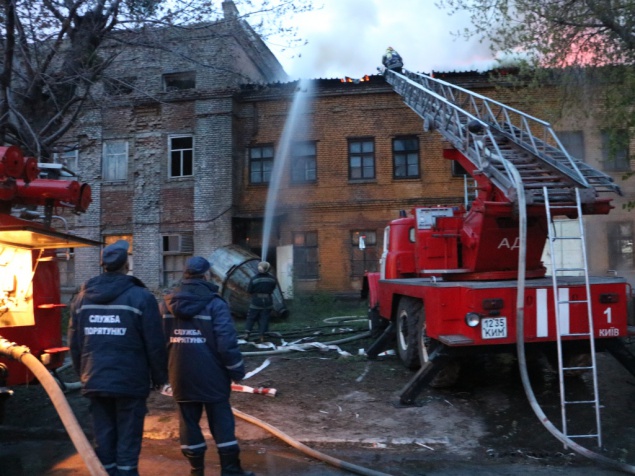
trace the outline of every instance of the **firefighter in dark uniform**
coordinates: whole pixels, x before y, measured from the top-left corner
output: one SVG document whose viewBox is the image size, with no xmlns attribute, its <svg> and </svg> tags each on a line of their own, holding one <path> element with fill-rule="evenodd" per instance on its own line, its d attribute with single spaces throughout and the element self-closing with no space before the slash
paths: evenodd
<svg viewBox="0 0 635 476">
<path fill-rule="evenodd" d="M 211 264 L 204 258 L 196 256 L 187 261 L 180 285 L 164 296 L 161 307 L 169 357 L 168 362 L 169 379 L 177 405 L 180 422 L 180 442 L 182 452 L 191 464 L 191 475 L 200 476 L 204 475 L 204 458 L 207 446 L 199 424 L 204 408 L 220 459 L 222 476 L 253 476 L 252 472 L 242 470 L 239 457 L 240 450 L 235 434 L 235 421 L 229 401 L 232 381 L 238 382 L 245 376 L 245 370 L 242 355 L 238 347 L 237 337 L 228 305 L 217 293 L 218 287 L 205 278 Z"/>
<path fill-rule="evenodd" d="M 392 70 L 398 73 L 402 72 L 403 65 L 403 61 L 399 53 L 391 47 L 388 47 L 382 59 L 382 63 L 387 69 Z"/>
<path fill-rule="evenodd" d="M 252 331 L 254 324 L 258 321 L 258 327 L 261 343 L 268 331 L 270 315 L 273 308 L 273 299 L 272 295 L 277 286 L 277 281 L 275 277 L 269 273 L 270 265 L 267 261 L 263 261 L 258 264 L 258 273 L 251 278 L 247 290 L 251 295 L 251 300 L 245 327 L 247 334 L 247 339 Z"/>
<path fill-rule="evenodd" d="M 160 312 L 155 298 L 139 279 L 128 275 L 128 241 L 120 240 L 104 248 L 101 263 L 105 272 L 87 281 L 71 304 L 68 338 L 73 365 L 80 377 L 83 395 L 89 398 L 97 456 L 110 476 L 138 475 L 138 463 L 142 442 L 144 420 L 147 412 L 146 401 L 152 386 L 156 388 L 167 383 L 167 356 Z"/>
</svg>

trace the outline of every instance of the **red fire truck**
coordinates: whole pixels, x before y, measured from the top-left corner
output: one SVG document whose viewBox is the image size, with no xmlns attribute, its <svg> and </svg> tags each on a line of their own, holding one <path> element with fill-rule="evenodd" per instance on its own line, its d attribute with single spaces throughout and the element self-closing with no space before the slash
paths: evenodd
<svg viewBox="0 0 635 476">
<path fill-rule="evenodd" d="M 377 338 L 366 352 L 373 359 L 395 340 L 399 357 L 407 367 L 420 370 L 401 393 L 401 403 L 410 404 L 421 389 L 444 372 L 449 380 L 462 356 L 495 352 L 517 352 L 519 344 L 528 351 L 539 350 L 556 355 L 560 374 L 590 371 L 596 380 L 595 352 L 608 350 L 634 374 L 633 356 L 626 350 L 622 339 L 628 335 L 627 310 L 632 289 L 622 277 L 590 277 L 586 260 L 583 215 L 608 214 L 612 208 L 610 194 L 621 193 L 612 178 L 569 155 L 549 124 L 488 98 L 427 75 L 386 70 L 385 78 L 423 120 L 426 131 L 438 131 L 447 143 L 443 157 L 458 162 L 473 181 L 473 195 L 462 203 L 432 207 L 415 207 L 390 223 L 385 229 L 380 271 L 366 275 L 370 325 Z M 575 224 L 563 234 L 557 226 L 566 219 Z M 547 243 L 551 263 L 543 263 L 543 252 Z M 577 261 L 571 264 L 571 250 L 571 246 L 577 246 Z M 584 364 L 572 363 L 580 354 L 589 357 Z M 599 410 L 597 391 L 589 400 Z"/>
<path fill-rule="evenodd" d="M 96 246 L 100 243 L 70 234 L 65 228 L 64 212 L 81 213 L 86 211 L 91 201 L 91 190 L 88 184 L 80 183 L 74 175 L 60 164 L 38 164 L 35 158 L 25 158 L 19 147 L 0 147 L 0 405 L 12 393 L 9 386 L 27 383 L 35 379 L 33 375 L 22 363 L 7 357 L 12 346 L 24 346 L 52 372 L 62 365 L 68 348 L 62 344 L 62 309 L 66 306 L 61 301 L 58 261 L 77 247 Z"/>
</svg>

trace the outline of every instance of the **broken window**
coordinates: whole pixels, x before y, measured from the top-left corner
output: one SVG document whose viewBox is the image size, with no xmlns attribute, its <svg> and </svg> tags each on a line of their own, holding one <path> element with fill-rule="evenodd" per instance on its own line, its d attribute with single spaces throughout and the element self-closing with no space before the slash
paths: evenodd
<svg viewBox="0 0 635 476">
<path fill-rule="evenodd" d="M 163 76 L 163 81 L 164 91 L 168 92 L 173 91 L 192 89 L 196 88 L 196 73 L 193 71 L 187 71 L 189 72 L 184 72 L 165 74 Z"/>
</svg>

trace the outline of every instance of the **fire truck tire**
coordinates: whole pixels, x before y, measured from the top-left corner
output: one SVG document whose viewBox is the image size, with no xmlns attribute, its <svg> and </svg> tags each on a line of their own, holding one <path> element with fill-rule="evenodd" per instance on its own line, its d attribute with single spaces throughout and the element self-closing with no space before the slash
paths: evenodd
<svg viewBox="0 0 635 476">
<path fill-rule="evenodd" d="M 441 369 L 433 378 L 428 385 L 433 388 L 444 388 L 453 386 L 458 380 L 460 375 L 461 365 L 460 360 L 454 358 L 441 364 L 437 363 L 436 365 L 443 365 Z M 418 340 L 417 345 L 420 367 L 429 361 L 429 355 L 435 350 L 437 346 L 441 345 L 439 342 L 428 337 L 426 331 L 426 326 L 425 309 L 422 308 L 418 322 L 417 335 Z"/>
<path fill-rule="evenodd" d="M 420 362 L 418 345 L 419 339 L 419 323 L 420 317 L 424 319 L 422 315 L 423 309 L 422 301 L 417 299 L 407 297 L 403 297 L 399 303 L 397 313 L 397 332 L 397 351 L 400 358 L 404 365 L 410 369 L 416 369 L 420 367 Z"/>
</svg>

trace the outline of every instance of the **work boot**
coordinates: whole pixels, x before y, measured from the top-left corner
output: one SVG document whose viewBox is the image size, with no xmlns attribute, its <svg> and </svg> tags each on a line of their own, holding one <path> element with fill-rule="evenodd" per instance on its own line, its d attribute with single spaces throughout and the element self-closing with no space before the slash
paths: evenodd
<svg viewBox="0 0 635 476">
<path fill-rule="evenodd" d="M 254 472 L 248 471 L 244 471 L 241 466 L 239 456 L 239 451 L 228 453 L 219 453 L 220 460 L 221 464 L 221 476 L 255 476 Z"/>
<path fill-rule="evenodd" d="M 204 476 L 204 454 L 200 454 L 202 455 L 186 456 L 191 466 L 190 476 Z"/>
</svg>

